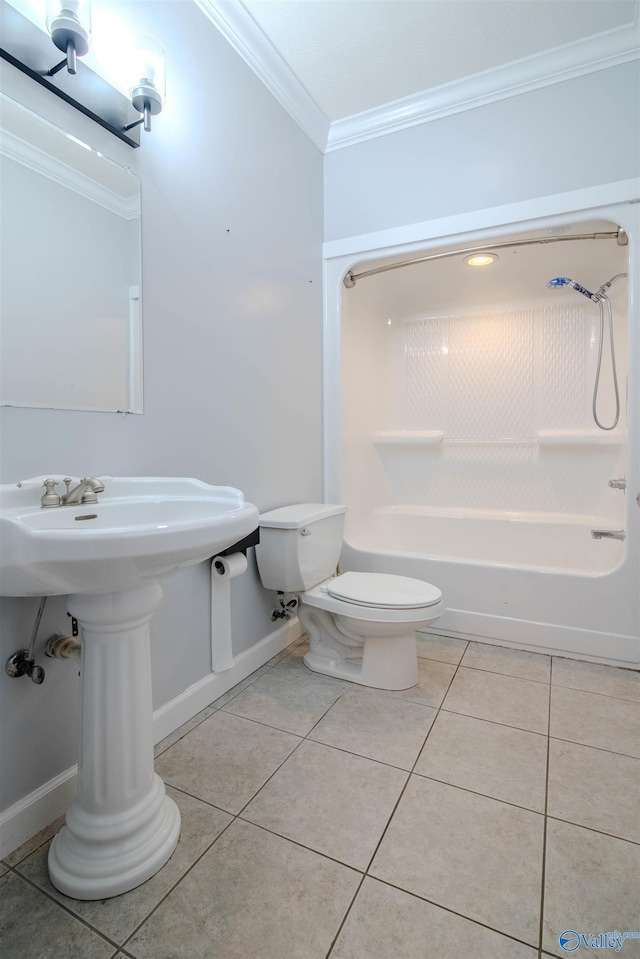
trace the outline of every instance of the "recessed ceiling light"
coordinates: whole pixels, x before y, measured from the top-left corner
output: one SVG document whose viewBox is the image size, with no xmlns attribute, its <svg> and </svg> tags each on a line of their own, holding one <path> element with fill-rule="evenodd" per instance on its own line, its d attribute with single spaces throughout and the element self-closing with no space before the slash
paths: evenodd
<svg viewBox="0 0 640 959">
<path fill-rule="evenodd" d="M 478 267 L 488 266 L 498 259 L 498 255 L 491 253 L 478 253 L 467 257 L 466 262 L 469 266 Z"/>
</svg>

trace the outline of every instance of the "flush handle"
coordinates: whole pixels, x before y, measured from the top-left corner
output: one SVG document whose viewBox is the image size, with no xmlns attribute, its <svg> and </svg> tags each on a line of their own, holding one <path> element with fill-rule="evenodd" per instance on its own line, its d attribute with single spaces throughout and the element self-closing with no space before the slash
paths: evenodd
<svg viewBox="0 0 640 959">
<path fill-rule="evenodd" d="M 301 530 L 301 536 L 310 536 L 311 534 L 311 530 L 306 527 Z"/>
</svg>

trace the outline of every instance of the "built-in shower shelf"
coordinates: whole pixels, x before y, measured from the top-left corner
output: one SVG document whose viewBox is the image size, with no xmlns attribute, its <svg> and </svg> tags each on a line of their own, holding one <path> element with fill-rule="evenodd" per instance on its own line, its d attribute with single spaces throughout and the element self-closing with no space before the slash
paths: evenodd
<svg viewBox="0 0 640 959">
<path fill-rule="evenodd" d="M 539 445 L 570 446 L 581 446 L 624 445 L 627 440 L 627 431 L 616 431 L 610 432 L 597 429 L 550 429 L 536 431 Z"/>
<path fill-rule="evenodd" d="M 438 430 L 430 431 L 396 431 L 378 432 L 374 433 L 374 443 L 378 445 L 405 445 L 434 446 L 441 443 L 445 432 Z"/>
</svg>

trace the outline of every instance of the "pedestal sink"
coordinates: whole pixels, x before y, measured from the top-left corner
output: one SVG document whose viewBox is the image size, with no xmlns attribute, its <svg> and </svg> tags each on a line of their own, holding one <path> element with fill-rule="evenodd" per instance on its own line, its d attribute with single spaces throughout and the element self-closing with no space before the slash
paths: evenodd
<svg viewBox="0 0 640 959">
<path fill-rule="evenodd" d="M 203 561 L 248 536 L 258 527 L 258 510 L 237 489 L 211 486 L 191 478 L 136 477 L 107 479 L 98 503 L 42 509 L 39 502 L 43 491 L 29 481 L 20 488 L 0 485 L 0 596 L 68 595 L 67 606 L 82 629 L 80 738 L 77 795 L 67 811 L 66 824 L 52 842 L 48 859 L 51 882 L 62 892 L 77 899 L 94 900 L 122 894 L 150 878 L 170 858 L 179 838 L 180 815 L 154 770 L 149 622 L 162 597 L 161 580 L 179 569 Z"/>
</svg>

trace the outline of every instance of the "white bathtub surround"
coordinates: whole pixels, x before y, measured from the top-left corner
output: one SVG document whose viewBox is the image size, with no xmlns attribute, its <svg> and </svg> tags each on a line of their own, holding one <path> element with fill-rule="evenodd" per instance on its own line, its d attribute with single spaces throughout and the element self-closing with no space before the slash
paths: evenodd
<svg viewBox="0 0 640 959">
<path fill-rule="evenodd" d="M 565 195 L 539 202 L 540 219 L 523 221 L 521 207 L 483 211 L 485 222 L 500 221 L 493 233 L 479 227 L 480 213 L 327 244 L 327 384 L 340 377 L 340 394 L 326 393 L 327 495 L 350 506 L 340 569 L 388 572 L 423 579 L 441 588 L 448 608 L 430 630 L 464 640 L 474 638 L 623 665 L 640 665 L 640 614 L 637 585 L 640 574 L 640 515 L 635 500 L 640 484 L 640 429 L 638 403 L 640 324 L 630 305 L 640 300 L 633 248 L 640 231 L 637 205 L 598 206 L 595 189 L 590 197 Z M 546 288 L 553 276 L 572 276 L 593 290 L 619 273 L 629 273 L 611 286 L 618 374 L 623 400 L 620 422 L 612 432 L 595 429 L 591 410 L 599 339 L 598 305 L 574 293 Z M 352 289 L 341 285 L 345 270 L 364 271 L 393 260 L 501 241 L 618 229 L 627 231 L 629 247 L 604 239 L 514 247 L 486 270 L 469 270 L 462 257 L 451 257 L 359 279 Z M 609 344 L 605 336 L 597 409 L 601 422 L 612 422 L 613 396 Z M 592 538 L 591 530 L 624 531 L 626 539 Z"/>
</svg>

